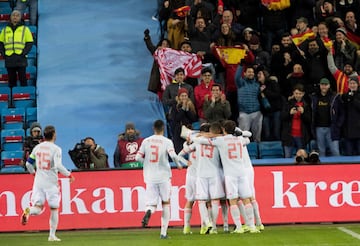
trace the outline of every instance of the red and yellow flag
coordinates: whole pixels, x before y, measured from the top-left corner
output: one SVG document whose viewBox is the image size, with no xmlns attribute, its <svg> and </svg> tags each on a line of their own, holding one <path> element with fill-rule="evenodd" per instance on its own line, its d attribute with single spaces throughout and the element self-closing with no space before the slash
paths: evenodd
<svg viewBox="0 0 360 246">
<path fill-rule="evenodd" d="M 315 33 L 310 29 L 305 32 L 300 34 L 298 34 L 291 36 L 292 40 L 296 46 L 298 46 L 303 42 L 309 38 L 315 38 Z"/>
<path fill-rule="evenodd" d="M 360 49 L 360 36 L 359 36 L 352 32 L 349 31 L 348 30 L 346 35 L 349 41 L 358 49 Z"/>
<path fill-rule="evenodd" d="M 240 47 L 219 46 L 218 46 L 216 46 L 215 49 L 215 51 L 220 59 L 221 59 L 227 64 L 239 64 L 246 54 L 246 50 Z"/>
</svg>

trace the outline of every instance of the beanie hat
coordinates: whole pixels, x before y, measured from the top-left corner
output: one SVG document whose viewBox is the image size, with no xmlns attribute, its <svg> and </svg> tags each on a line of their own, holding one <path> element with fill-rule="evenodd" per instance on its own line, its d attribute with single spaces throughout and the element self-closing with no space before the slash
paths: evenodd
<svg viewBox="0 0 360 246">
<path fill-rule="evenodd" d="M 322 84 L 330 84 L 330 81 L 326 78 L 322 78 L 322 80 L 321 78 L 319 83 Z"/>
<path fill-rule="evenodd" d="M 30 127 L 30 132 L 35 131 L 40 131 L 41 133 L 42 130 L 41 125 L 37 122 L 33 122 Z"/>
<path fill-rule="evenodd" d="M 179 88 L 178 91 L 178 95 L 179 97 L 182 93 L 186 93 L 188 96 L 188 90 L 185 88 Z"/>
<path fill-rule="evenodd" d="M 359 83 L 359 79 L 358 76 L 350 76 L 348 80 L 350 82 L 351 81 L 355 81 L 353 82 Z"/>
<path fill-rule="evenodd" d="M 338 28 L 337 27 L 336 32 L 340 32 L 344 34 L 345 36 L 347 33 L 347 31 L 343 28 Z"/>
<path fill-rule="evenodd" d="M 134 129 L 135 131 L 135 127 L 134 123 L 130 122 L 126 123 L 125 127 L 125 131 L 129 129 Z"/>
</svg>

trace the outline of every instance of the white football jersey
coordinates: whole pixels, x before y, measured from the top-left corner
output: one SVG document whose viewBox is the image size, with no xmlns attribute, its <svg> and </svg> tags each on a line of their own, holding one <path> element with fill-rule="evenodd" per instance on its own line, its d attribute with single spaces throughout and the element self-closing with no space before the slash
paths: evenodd
<svg viewBox="0 0 360 246">
<path fill-rule="evenodd" d="M 161 135 L 152 135 L 151 137 L 145 138 L 141 145 L 139 150 L 136 155 L 136 160 L 139 161 L 143 159 L 143 174 L 145 183 L 162 183 L 168 181 L 171 177 L 171 167 L 168 158 L 168 154 L 174 161 L 177 160 L 177 156 L 175 152 L 173 142 L 169 139 Z"/>
<path fill-rule="evenodd" d="M 58 172 L 68 177 L 71 173 L 63 166 L 62 161 L 62 152 L 61 148 L 52 142 L 46 141 L 35 146 L 31 154 L 31 158 L 35 159 L 36 167 L 36 173 L 35 177 L 34 184 L 40 187 L 50 187 L 54 185 L 58 185 Z"/>
</svg>

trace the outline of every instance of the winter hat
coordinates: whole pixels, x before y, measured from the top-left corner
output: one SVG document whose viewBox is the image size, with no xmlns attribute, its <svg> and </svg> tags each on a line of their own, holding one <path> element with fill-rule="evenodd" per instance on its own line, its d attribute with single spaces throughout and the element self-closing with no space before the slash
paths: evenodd
<svg viewBox="0 0 360 246">
<path fill-rule="evenodd" d="M 41 125 L 37 122 L 33 122 L 30 127 L 30 132 L 35 131 L 40 131 L 41 133 L 42 130 Z"/>
<path fill-rule="evenodd" d="M 347 31 L 343 28 L 338 28 L 337 27 L 336 32 L 340 32 L 344 34 L 345 36 L 347 33 Z"/>
<path fill-rule="evenodd" d="M 185 88 L 179 88 L 178 91 L 178 95 L 179 97 L 182 93 L 186 93 L 188 96 L 188 90 Z"/>
<path fill-rule="evenodd" d="M 246 27 L 243 31 L 242 33 L 244 36 L 245 32 L 247 32 L 253 33 L 255 31 L 250 27 Z"/>
<path fill-rule="evenodd" d="M 135 127 L 134 123 L 130 122 L 126 123 L 125 127 L 125 131 L 129 129 L 134 129 L 135 131 Z"/>
<path fill-rule="evenodd" d="M 359 83 L 359 79 L 358 76 L 353 76 L 349 77 L 348 81 L 353 81 L 357 83 Z"/>
</svg>

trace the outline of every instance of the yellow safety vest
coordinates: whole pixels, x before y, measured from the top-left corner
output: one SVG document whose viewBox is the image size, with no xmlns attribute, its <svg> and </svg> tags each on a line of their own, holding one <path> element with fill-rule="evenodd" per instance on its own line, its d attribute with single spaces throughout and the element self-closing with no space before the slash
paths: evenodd
<svg viewBox="0 0 360 246">
<path fill-rule="evenodd" d="M 13 53 L 18 54 L 22 54 L 23 50 L 25 47 L 26 42 L 33 42 L 33 37 L 31 32 L 29 28 L 23 25 L 16 28 L 14 33 L 11 27 L 7 26 L 3 28 L 0 34 L 0 42 L 4 42 L 5 55 L 10 57 Z"/>
</svg>

